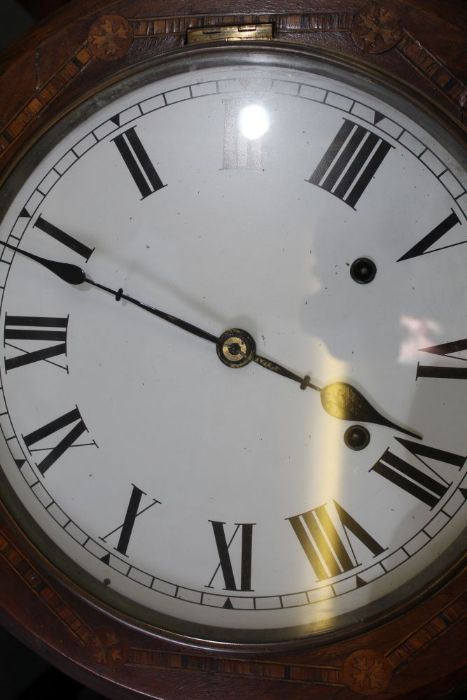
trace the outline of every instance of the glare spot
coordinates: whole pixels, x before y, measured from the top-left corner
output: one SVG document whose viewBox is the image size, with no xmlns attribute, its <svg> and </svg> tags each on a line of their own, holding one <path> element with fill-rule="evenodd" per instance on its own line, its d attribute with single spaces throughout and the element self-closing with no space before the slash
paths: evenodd
<svg viewBox="0 0 467 700">
<path fill-rule="evenodd" d="M 255 104 L 242 107 L 239 116 L 239 127 L 241 132 L 244 137 L 251 140 L 258 139 L 266 133 L 270 125 L 270 120 L 267 111 L 260 105 Z"/>
</svg>

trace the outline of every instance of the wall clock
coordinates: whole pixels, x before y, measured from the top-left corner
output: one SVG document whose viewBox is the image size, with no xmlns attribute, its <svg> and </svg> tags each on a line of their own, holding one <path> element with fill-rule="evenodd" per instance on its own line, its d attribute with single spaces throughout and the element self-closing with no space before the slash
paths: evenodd
<svg viewBox="0 0 467 700">
<path fill-rule="evenodd" d="M 162 1 L 74 3 L 42 25 L 4 61 L 1 82 L 1 383 L 1 555 L 4 625 L 59 667 L 110 697 L 203 698 L 439 697 L 465 682 L 465 574 L 463 568 L 467 488 L 465 274 L 467 197 L 462 46 L 466 14 L 460 3 L 418 2 L 253 3 L 172 2 L 170 16 Z"/>
</svg>

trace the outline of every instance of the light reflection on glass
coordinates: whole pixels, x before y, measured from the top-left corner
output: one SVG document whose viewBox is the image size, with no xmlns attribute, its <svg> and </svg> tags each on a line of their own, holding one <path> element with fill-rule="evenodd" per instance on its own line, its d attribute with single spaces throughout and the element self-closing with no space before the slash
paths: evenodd
<svg viewBox="0 0 467 700">
<path fill-rule="evenodd" d="M 400 325 L 408 331 L 408 338 L 401 343 L 399 354 L 398 361 L 402 363 L 412 363 L 417 356 L 419 350 L 436 344 L 436 340 L 431 337 L 433 334 L 439 337 L 442 331 L 441 326 L 433 320 L 416 318 L 408 316 L 402 316 L 400 320 Z"/>
<path fill-rule="evenodd" d="M 251 104 L 242 108 L 239 114 L 239 128 L 242 135 L 249 140 L 255 140 L 263 136 L 268 131 L 270 124 L 270 119 L 266 110 L 263 106 L 256 104 Z"/>
</svg>

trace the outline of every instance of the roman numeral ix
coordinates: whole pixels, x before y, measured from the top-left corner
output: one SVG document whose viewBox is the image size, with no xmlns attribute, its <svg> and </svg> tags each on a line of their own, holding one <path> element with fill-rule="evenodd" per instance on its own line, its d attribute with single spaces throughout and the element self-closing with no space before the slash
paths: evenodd
<svg viewBox="0 0 467 700">
<path fill-rule="evenodd" d="M 384 552 L 384 548 L 337 502 L 333 501 L 334 509 L 325 504 L 306 512 L 287 518 L 291 525 L 313 569 L 318 580 L 324 580 L 352 570 L 360 564 L 354 552 L 350 535 L 358 540 L 375 556 Z"/>
<path fill-rule="evenodd" d="M 343 124 L 314 171 L 308 181 L 331 193 L 354 209 L 392 146 L 372 132 L 351 121 L 344 119 Z"/>
<path fill-rule="evenodd" d="M 140 192 L 142 199 L 165 187 L 160 178 L 145 149 L 136 131 L 134 126 L 117 136 L 113 140 L 129 172 Z"/>
<path fill-rule="evenodd" d="M 221 569 L 225 584 L 225 590 L 233 590 L 252 591 L 251 585 L 252 569 L 252 549 L 253 531 L 254 523 L 237 523 L 231 537 L 228 542 L 224 528 L 227 523 L 216 521 L 210 521 L 211 523 L 219 557 L 219 563 L 206 587 L 213 588 L 212 584 L 220 568 Z M 237 535 L 241 531 L 241 537 L 239 559 L 239 567 L 237 564 L 237 579 L 234 573 L 234 568 L 231 557 L 230 548 Z"/>
<path fill-rule="evenodd" d="M 62 355 L 66 355 L 67 347 L 66 348 L 68 318 L 29 316 L 15 316 L 6 314 L 4 328 L 4 345 L 19 350 L 22 354 L 4 359 L 6 372 L 25 365 L 53 358 Z M 11 341 L 31 341 L 36 344 L 46 340 L 49 345 L 31 351 L 27 351 Z M 51 363 L 64 369 L 68 368 L 56 363 Z"/>
</svg>

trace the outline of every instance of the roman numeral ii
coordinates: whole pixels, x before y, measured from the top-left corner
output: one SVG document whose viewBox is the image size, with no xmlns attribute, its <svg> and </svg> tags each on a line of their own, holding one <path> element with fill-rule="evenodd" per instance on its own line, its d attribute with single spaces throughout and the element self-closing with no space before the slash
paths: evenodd
<svg viewBox="0 0 467 700">
<path fill-rule="evenodd" d="M 142 199 L 165 187 L 160 178 L 145 149 L 139 137 L 136 132 L 135 127 L 131 128 L 118 135 L 113 140 L 129 172 L 140 192 Z"/>
</svg>

